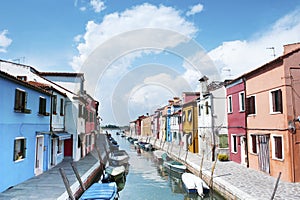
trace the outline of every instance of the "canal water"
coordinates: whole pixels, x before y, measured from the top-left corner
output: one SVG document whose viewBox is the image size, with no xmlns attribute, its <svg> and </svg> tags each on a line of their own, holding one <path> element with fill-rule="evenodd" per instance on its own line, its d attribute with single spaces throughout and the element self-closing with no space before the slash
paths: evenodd
<svg viewBox="0 0 300 200">
<path fill-rule="evenodd" d="M 126 150 L 130 157 L 129 162 L 129 172 L 126 178 L 125 186 L 119 193 L 119 200 L 158 200 L 162 199 L 167 200 L 201 200 L 202 198 L 197 195 L 192 195 L 186 193 L 180 177 L 178 175 L 172 174 L 168 171 L 159 163 L 154 159 L 153 152 L 148 152 L 144 151 L 138 152 L 130 142 L 126 138 L 116 134 L 112 132 L 112 137 L 117 141 L 120 146 L 119 149 L 123 149 Z M 208 199 L 223 200 L 224 198 L 214 192 L 213 195 L 208 196 L 202 199 Z"/>
</svg>

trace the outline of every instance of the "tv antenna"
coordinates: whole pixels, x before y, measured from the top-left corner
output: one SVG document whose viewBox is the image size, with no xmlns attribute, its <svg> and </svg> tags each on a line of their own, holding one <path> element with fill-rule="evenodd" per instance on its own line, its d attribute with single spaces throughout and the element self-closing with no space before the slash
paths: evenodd
<svg viewBox="0 0 300 200">
<path fill-rule="evenodd" d="M 275 59 L 276 54 L 275 53 L 275 47 L 269 47 L 265 49 L 271 49 L 273 51 L 273 55 L 272 55 Z"/>
</svg>

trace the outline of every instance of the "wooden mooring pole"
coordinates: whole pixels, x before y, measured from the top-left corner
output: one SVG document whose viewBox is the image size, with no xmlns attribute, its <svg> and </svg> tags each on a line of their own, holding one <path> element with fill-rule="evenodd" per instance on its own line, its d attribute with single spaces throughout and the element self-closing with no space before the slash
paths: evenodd
<svg viewBox="0 0 300 200">
<path fill-rule="evenodd" d="M 271 197 L 271 200 L 273 200 L 275 196 L 278 186 L 281 175 L 281 172 L 279 172 L 279 174 L 274 188 L 273 193 Z"/>
<path fill-rule="evenodd" d="M 70 199 L 73 200 L 75 200 L 75 198 L 70 187 L 70 184 L 68 179 L 63 168 L 59 168 L 60 173 L 62 177 L 64 184 Z"/>
<path fill-rule="evenodd" d="M 81 187 L 84 193 L 85 190 L 86 192 L 86 188 L 84 184 L 85 183 L 83 183 L 78 171 L 76 166 L 75 165 L 73 161 L 71 164 L 71 165 L 74 172 L 78 181 L 79 181 Z"/>
</svg>

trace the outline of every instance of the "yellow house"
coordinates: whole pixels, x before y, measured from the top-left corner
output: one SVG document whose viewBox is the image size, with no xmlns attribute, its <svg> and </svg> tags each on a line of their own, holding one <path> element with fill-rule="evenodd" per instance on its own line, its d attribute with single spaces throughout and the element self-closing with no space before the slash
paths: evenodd
<svg viewBox="0 0 300 200">
<path fill-rule="evenodd" d="M 141 135 L 142 137 L 146 137 L 151 136 L 151 116 L 146 116 L 146 117 L 142 119 L 141 124 Z"/>
<path fill-rule="evenodd" d="M 193 100 L 189 102 L 184 104 L 183 103 L 182 112 L 182 125 L 183 133 L 187 139 L 188 149 L 189 151 L 193 153 L 197 153 L 199 152 L 198 147 L 198 125 L 197 108 L 197 104 L 196 100 Z"/>
</svg>

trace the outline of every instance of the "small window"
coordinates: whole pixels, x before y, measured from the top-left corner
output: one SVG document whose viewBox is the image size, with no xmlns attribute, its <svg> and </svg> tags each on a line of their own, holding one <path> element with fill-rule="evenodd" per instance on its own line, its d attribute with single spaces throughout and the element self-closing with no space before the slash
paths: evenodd
<svg viewBox="0 0 300 200">
<path fill-rule="evenodd" d="M 57 145 L 57 154 L 63 153 L 62 152 L 63 140 L 58 140 Z"/>
<path fill-rule="evenodd" d="M 209 115 L 209 108 L 208 101 L 205 102 L 206 115 Z"/>
<path fill-rule="evenodd" d="M 247 98 L 247 113 L 248 115 L 255 114 L 256 114 L 256 107 L 255 96 L 251 96 Z"/>
<path fill-rule="evenodd" d="M 31 113 L 31 110 L 30 110 L 26 108 L 27 102 L 27 92 L 26 92 L 22 90 L 16 89 L 15 92 L 15 101 L 14 108 L 15 112 L 27 113 Z"/>
<path fill-rule="evenodd" d="M 63 116 L 64 114 L 64 100 L 62 97 L 60 100 L 60 115 Z"/>
<path fill-rule="evenodd" d="M 83 112 L 81 111 L 83 111 L 83 107 L 80 103 L 79 105 L 78 110 L 78 117 L 82 117 L 83 116 Z"/>
<path fill-rule="evenodd" d="M 277 159 L 283 159 L 283 152 L 282 137 L 280 136 L 274 136 L 273 139 L 274 145 L 273 150 L 274 154 L 273 152 L 273 157 Z"/>
<path fill-rule="evenodd" d="M 178 124 L 181 124 L 182 122 L 182 117 L 180 116 L 178 116 Z"/>
<path fill-rule="evenodd" d="M 46 112 L 46 99 L 44 97 L 40 97 L 39 100 L 39 114 L 42 115 L 48 116 L 50 114 Z"/>
<path fill-rule="evenodd" d="M 93 122 L 94 121 L 93 116 L 93 112 L 90 112 L 89 121 L 89 122 Z"/>
<path fill-rule="evenodd" d="M 21 80 L 26 82 L 27 80 L 27 76 L 17 76 L 17 79 Z"/>
<path fill-rule="evenodd" d="M 198 108 L 198 116 L 201 116 L 201 105 L 199 103 Z"/>
<path fill-rule="evenodd" d="M 236 135 L 231 135 L 231 152 L 236 153 L 237 153 L 237 139 L 238 139 Z"/>
<path fill-rule="evenodd" d="M 182 122 L 185 122 L 186 114 L 185 110 L 184 112 L 183 110 L 182 118 Z"/>
<path fill-rule="evenodd" d="M 14 141 L 14 156 L 13 160 L 16 161 L 21 160 L 25 158 L 26 158 L 26 139 L 24 138 L 16 138 Z"/>
<path fill-rule="evenodd" d="M 188 121 L 191 122 L 192 120 L 192 111 L 190 110 L 188 110 Z"/>
<path fill-rule="evenodd" d="M 255 135 L 251 135 L 252 153 L 257 154 L 257 136 Z"/>
<path fill-rule="evenodd" d="M 228 148 L 228 135 L 226 134 L 220 134 L 219 137 L 219 147 L 222 148 Z"/>
<path fill-rule="evenodd" d="M 227 97 L 227 111 L 228 113 L 232 113 L 233 112 L 232 101 L 232 96 L 231 95 Z"/>
<path fill-rule="evenodd" d="M 271 103 L 272 107 L 270 108 L 273 110 L 271 110 L 273 113 L 278 112 L 282 113 L 282 92 L 279 88 L 279 90 L 271 91 L 271 101 L 272 99 Z"/>
<path fill-rule="evenodd" d="M 53 99 L 52 104 L 52 112 L 55 116 L 57 113 L 57 95 L 55 95 L 51 98 Z"/>
<path fill-rule="evenodd" d="M 239 108 L 240 112 L 244 112 L 245 110 L 245 93 L 244 92 L 240 92 L 239 95 Z"/>
</svg>

